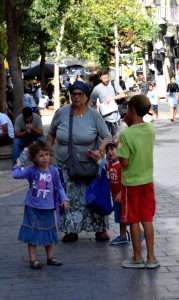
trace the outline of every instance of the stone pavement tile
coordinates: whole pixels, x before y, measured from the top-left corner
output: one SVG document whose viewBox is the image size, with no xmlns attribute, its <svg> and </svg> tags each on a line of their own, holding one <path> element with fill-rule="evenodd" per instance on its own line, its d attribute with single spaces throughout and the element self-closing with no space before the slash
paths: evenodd
<svg viewBox="0 0 179 300">
<path fill-rule="evenodd" d="M 18 191 L 25 189 L 27 189 L 28 185 L 27 181 L 25 180 L 15 180 L 12 175 L 12 171 L 11 170 L 9 171 L 0 171 L 0 198 L 4 197 L 4 196 L 16 193 Z"/>
</svg>

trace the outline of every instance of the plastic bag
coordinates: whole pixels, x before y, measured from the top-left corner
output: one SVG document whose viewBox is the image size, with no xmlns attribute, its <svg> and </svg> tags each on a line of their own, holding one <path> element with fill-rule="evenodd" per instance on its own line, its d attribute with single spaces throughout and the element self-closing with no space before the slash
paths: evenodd
<svg viewBox="0 0 179 300">
<path fill-rule="evenodd" d="M 104 164 L 103 162 L 100 166 L 99 173 L 96 178 L 92 181 L 86 191 L 86 206 L 93 212 L 99 215 L 105 216 L 106 215 L 110 215 L 113 210 L 113 205 L 110 188 L 109 181 L 107 174 L 102 171 Z"/>
</svg>

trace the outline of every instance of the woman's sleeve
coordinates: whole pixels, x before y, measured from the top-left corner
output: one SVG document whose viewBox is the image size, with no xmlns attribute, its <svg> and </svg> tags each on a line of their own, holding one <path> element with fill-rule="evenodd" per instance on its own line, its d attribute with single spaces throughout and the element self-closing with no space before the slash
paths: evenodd
<svg viewBox="0 0 179 300">
<path fill-rule="evenodd" d="M 97 112 L 96 113 L 96 123 L 97 131 L 99 135 L 102 138 L 100 139 L 104 139 L 104 138 L 109 136 L 110 137 L 111 135 L 105 122 L 101 115 Z"/>
<path fill-rule="evenodd" d="M 167 87 L 167 92 L 171 91 L 170 90 L 170 84 L 168 84 Z"/>
<path fill-rule="evenodd" d="M 55 114 L 52 120 L 49 131 L 51 133 L 55 136 L 56 134 L 57 127 L 60 121 L 60 107 L 55 113 Z"/>
</svg>

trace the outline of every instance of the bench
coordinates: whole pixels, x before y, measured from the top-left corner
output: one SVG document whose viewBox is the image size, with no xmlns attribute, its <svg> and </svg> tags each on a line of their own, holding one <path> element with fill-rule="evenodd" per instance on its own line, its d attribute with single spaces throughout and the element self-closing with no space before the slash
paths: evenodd
<svg viewBox="0 0 179 300">
<path fill-rule="evenodd" d="M 12 169 L 13 164 L 12 155 L 12 145 L 8 145 L 4 146 L 0 146 L 0 171 L 8 170 Z"/>
</svg>

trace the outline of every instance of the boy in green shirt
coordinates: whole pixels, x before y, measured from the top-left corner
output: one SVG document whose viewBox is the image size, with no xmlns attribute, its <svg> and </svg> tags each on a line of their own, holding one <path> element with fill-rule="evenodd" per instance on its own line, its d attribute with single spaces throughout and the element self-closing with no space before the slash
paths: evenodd
<svg viewBox="0 0 179 300">
<path fill-rule="evenodd" d="M 141 95 L 137 95 L 132 97 L 128 103 L 128 111 L 127 122 L 129 127 L 122 132 L 119 138 L 117 150 L 117 154 L 119 157 L 122 167 L 122 213 L 121 222 L 126 222 L 130 224 L 130 229 L 133 248 L 133 257 L 129 260 L 123 262 L 122 266 L 126 268 L 155 268 L 161 266 L 154 254 L 154 231 L 152 222 L 155 211 L 155 200 L 153 182 L 153 150 L 155 135 L 153 125 L 143 121 L 143 116 L 149 112 L 150 106 L 150 100 L 145 96 Z M 147 258 L 146 263 L 142 257 L 141 248 L 141 237 L 140 222 L 142 223 L 146 242 L 147 252 Z"/>
</svg>

